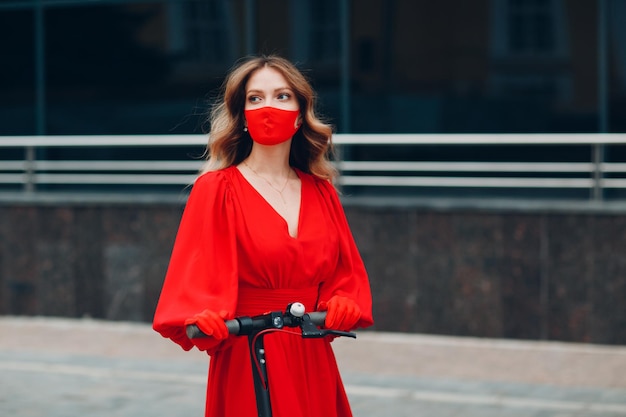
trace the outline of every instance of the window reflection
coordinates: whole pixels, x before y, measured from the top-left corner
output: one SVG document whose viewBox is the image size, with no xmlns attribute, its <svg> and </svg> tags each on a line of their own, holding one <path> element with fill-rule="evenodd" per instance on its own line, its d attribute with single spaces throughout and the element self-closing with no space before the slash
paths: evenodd
<svg viewBox="0 0 626 417">
<path fill-rule="evenodd" d="M 38 55 L 35 43 L 34 2 L 0 2 L 0 36 L 11 41 L 0 44 L 3 64 L 0 68 L 0 135 L 35 133 L 35 68 L 44 70 L 46 134 L 200 133 L 207 106 L 231 64 L 250 50 L 285 55 L 307 71 L 320 95 L 320 108 L 341 131 L 397 133 L 478 132 L 597 132 L 599 113 L 605 107 L 609 132 L 626 132 L 626 25 L 626 1 L 612 0 L 574 2 L 563 0 L 502 0 L 433 2 L 424 0 L 240 0 L 100 1 L 96 3 L 43 0 L 44 52 Z M 599 68 L 598 30 L 606 30 L 608 65 L 604 74 Z M 603 1 L 610 10 L 606 29 L 598 26 L 598 8 Z M 609 88 L 604 107 L 598 85 L 604 80 Z M 342 33 L 348 33 L 347 55 L 343 55 Z"/>
</svg>

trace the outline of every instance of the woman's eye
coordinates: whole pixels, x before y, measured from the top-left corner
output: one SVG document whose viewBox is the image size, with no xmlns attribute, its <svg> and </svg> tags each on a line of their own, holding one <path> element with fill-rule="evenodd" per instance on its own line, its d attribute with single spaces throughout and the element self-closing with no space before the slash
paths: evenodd
<svg viewBox="0 0 626 417">
<path fill-rule="evenodd" d="M 281 100 L 288 100 L 291 96 L 287 93 L 281 93 L 278 95 L 278 99 Z"/>
<path fill-rule="evenodd" d="M 259 96 L 251 96 L 247 98 L 250 103 L 256 103 L 260 101 L 261 100 Z"/>
</svg>

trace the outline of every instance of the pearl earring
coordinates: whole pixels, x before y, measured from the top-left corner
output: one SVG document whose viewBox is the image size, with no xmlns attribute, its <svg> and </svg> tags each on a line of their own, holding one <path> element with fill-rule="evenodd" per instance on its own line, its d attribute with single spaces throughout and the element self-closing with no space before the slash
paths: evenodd
<svg viewBox="0 0 626 417">
<path fill-rule="evenodd" d="M 248 128 L 246 127 L 244 127 L 243 131 L 246 132 L 248 131 Z"/>
</svg>

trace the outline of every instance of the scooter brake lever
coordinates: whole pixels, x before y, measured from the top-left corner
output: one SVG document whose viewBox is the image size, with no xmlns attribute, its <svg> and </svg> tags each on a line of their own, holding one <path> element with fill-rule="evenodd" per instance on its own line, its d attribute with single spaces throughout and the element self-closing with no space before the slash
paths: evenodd
<svg viewBox="0 0 626 417">
<path fill-rule="evenodd" d="M 357 337 L 355 333 L 330 329 L 324 329 L 320 331 L 322 332 L 324 336 L 329 335 L 334 335 L 338 336 L 355 338 Z"/>
<path fill-rule="evenodd" d="M 302 338 L 321 338 L 330 335 L 340 336 L 347 337 L 356 338 L 356 334 L 351 332 L 342 331 L 330 329 L 321 329 L 319 328 L 309 321 L 304 321 L 301 325 L 302 333 Z"/>
<path fill-rule="evenodd" d="M 312 322 L 309 316 L 305 314 L 301 319 L 300 326 L 302 332 L 301 336 L 304 338 L 321 338 L 330 335 L 340 336 L 347 337 L 356 338 L 356 334 L 349 332 L 330 329 L 322 329 L 320 328 Z"/>
</svg>

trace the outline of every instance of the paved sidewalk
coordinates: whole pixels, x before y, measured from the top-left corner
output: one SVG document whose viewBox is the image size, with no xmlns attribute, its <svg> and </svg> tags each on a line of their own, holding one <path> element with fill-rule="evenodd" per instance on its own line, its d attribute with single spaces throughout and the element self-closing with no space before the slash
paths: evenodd
<svg viewBox="0 0 626 417">
<path fill-rule="evenodd" d="M 608 346 L 450 337 L 374 332 L 360 332 L 357 339 L 336 339 L 333 344 L 351 402 L 355 417 L 393 416 L 466 417 L 607 417 L 626 416 L 626 346 Z M 147 324 L 46 318 L 0 317 L 0 416 L 25 417 L 93 417 L 202 416 L 208 359 L 203 353 L 196 351 L 186 352 L 153 332 Z"/>
</svg>

